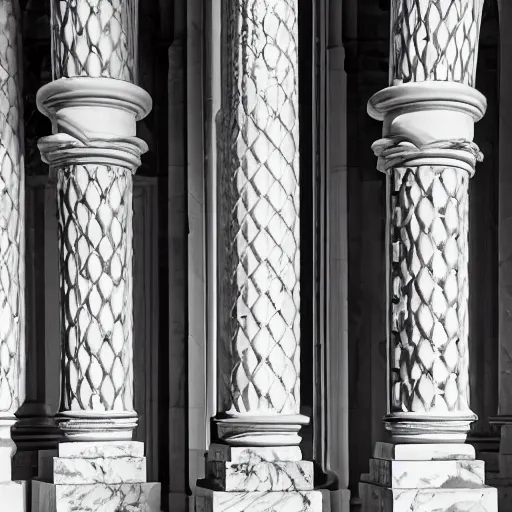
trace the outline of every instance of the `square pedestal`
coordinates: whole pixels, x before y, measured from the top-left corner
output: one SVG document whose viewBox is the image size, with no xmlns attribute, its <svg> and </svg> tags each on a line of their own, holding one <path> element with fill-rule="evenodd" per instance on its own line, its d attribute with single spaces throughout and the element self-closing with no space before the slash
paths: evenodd
<svg viewBox="0 0 512 512">
<path fill-rule="evenodd" d="M 314 467 L 312 462 L 302 460 L 300 448 L 296 446 L 272 447 L 232 447 L 220 444 L 212 444 L 208 453 L 206 468 L 206 479 L 197 483 L 195 512 L 244 512 L 287 511 L 320 512 L 322 508 L 322 492 L 313 490 L 314 484 L 313 478 Z"/>
<path fill-rule="evenodd" d="M 92 443 L 60 443 L 58 457 L 53 458 L 53 483 L 34 480 L 32 487 L 32 512 L 117 512 L 123 511 L 138 512 L 160 512 L 161 488 L 160 483 L 146 483 L 146 460 L 143 455 L 144 449 L 143 443 L 133 442 L 104 442 Z"/>
<path fill-rule="evenodd" d="M 459 511 L 498 512 L 498 498 L 496 489 L 485 485 L 485 461 L 475 460 L 475 451 L 472 446 L 464 444 L 403 444 L 377 443 L 374 452 L 374 457 L 370 462 L 370 473 L 363 476 L 359 488 L 364 512 L 448 512 Z"/>
</svg>

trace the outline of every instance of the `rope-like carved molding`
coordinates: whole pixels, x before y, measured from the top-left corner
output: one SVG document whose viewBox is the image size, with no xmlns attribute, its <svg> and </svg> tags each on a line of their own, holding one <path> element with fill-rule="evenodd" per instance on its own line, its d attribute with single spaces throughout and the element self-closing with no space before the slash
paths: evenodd
<svg viewBox="0 0 512 512">
<path fill-rule="evenodd" d="M 438 159 L 451 160 L 450 165 L 454 166 L 458 166 L 469 171 L 471 176 L 474 174 L 474 168 L 477 162 L 482 162 L 484 157 L 477 144 L 471 141 L 464 139 L 456 139 L 435 141 L 425 144 L 419 146 L 403 137 L 390 137 L 377 140 L 372 146 L 374 153 L 378 158 L 377 169 L 382 172 L 386 172 L 390 169 L 398 166 L 405 165 L 412 160 L 422 160 L 421 165 L 429 165 L 428 159 L 433 160 L 430 164 L 435 165 L 441 163 Z"/>
</svg>

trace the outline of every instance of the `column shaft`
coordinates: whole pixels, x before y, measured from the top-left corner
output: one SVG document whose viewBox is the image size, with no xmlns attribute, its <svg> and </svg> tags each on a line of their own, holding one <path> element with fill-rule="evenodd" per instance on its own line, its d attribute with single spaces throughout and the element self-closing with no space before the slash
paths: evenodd
<svg viewBox="0 0 512 512">
<path fill-rule="evenodd" d="M 24 261 L 25 237 L 24 222 L 24 191 L 23 122 L 21 52 L 21 38 L 19 20 L 19 7 L 17 1 L 8 0 L 0 4 L 0 260 L 0 438 L 5 438 L 5 442 L 10 443 L 10 428 L 15 422 L 15 413 L 25 400 L 25 316 L 24 305 L 25 270 Z"/>
<path fill-rule="evenodd" d="M 297 20 L 297 3 L 291 0 L 252 0 L 249 4 L 234 0 L 224 3 L 227 39 L 226 52 L 223 56 L 223 131 L 225 139 L 221 150 L 219 231 L 222 241 L 219 245 L 220 277 L 219 311 L 221 340 L 219 363 L 220 411 L 254 425 L 254 418 L 263 423 L 286 421 L 285 416 L 293 417 L 292 424 L 305 421 L 298 416 L 300 407 L 300 330 L 299 159 Z M 223 437 L 223 422 L 218 426 Z M 242 433 L 238 431 L 237 438 L 240 443 Z"/>
</svg>

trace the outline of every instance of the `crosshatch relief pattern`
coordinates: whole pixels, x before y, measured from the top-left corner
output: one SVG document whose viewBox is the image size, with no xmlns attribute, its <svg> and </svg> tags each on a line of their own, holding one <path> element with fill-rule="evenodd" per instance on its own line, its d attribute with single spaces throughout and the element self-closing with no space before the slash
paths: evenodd
<svg viewBox="0 0 512 512">
<path fill-rule="evenodd" d="M 227 140 L 221 150 L 224 159 L 221 194 L 221 231 L 225 243 L 220 246 L 223 273 L 221 281 L 221 328 L 225 354 L 220 357 L 221 375 L 225 375 L 226 405 L 230 412 L 245 413 L 265 412 L 295 414 L 299 412 L 300 295 L 299 272 L 300 254 L 299 247 L 298 118 L 297 8 L 294 2 L 282 1 L 252 0 L 245 4 L 231 0 L 225 2 L 229 43 L 224 65 L 224 128 Z"/>
<path fill-rule="evenodd" d="M 449 411 L 469 411 L 468 352 L 468 198 L 469 174 L 458 168 L 434 166 L 394 168 L 390 173 L 391 187 L 390 219 L 392 308 L 391 313 L 392 411 L 445 413 Z"/>
<path fill-rule="evenodd" d="M 390 83 L 399 82 L 416 82 L 428 80 L 454 81 L 474 86 L 475 79 L 482 6 L 483 0 L 392 0 L 392 11 L 391 40 L 392 45 L 390 69 L 391 78 Z"/>
<path fill-rule="evenodd" d="M 61 0 L 52 0 L 52 9 L 53 67 L 54 79 L 77 76 L 106 77 L 134 82 L 136 78 L 136 28 L 138 0 L 76 0 L 72 2 Z"/>
<path fill-rule="evenodd" d="M 7 412 L 14 413 L 24 401 L 24 366 L 22 362 L 24 347 L 24 291 L 25 279 L 24 256 L 24 180 L 22 86 L 19 65 L 19 47 L 20 29 L 18 15 L 18 5 L 16 0 L 7 0 L 0 3 L 0 413 Z"/>
<path fill-rule="evenodd" d="M 132 366 L 132 308 L 131 304 L 132 252 L 132 172 L 124 168 L 95 165 L 73 165 L 58 170 L 59 233 L 61 252 L 61 283 L 64 363 L 69 370 L 63 372 L 64 380 L 63 398 L 65 410 L 122 411 L 133 411 Z"/>
</svg>

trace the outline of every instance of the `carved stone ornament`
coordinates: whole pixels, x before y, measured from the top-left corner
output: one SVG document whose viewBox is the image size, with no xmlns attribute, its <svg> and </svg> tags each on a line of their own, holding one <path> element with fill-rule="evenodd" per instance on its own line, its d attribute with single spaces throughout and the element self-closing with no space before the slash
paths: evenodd
<svg viewBox="0 0 512 512">
<path fill-rule="evenodd" d="M 373 96 L 369 104 L 369 115 L 384 122 L 383 138 L 372 146 L 379 159 L 378 168 L 388 176 L 388 220 L 387 224 L 389 284 L 388 296 L 390 317 L 388 334 L 390 374 L 389 413 L 384 422 L 397 442 L 426 442 L 463 441 L 471 423 L 476 417 L 469 406 L 468 303 L 468 187 L 477 160 L 483 159 L 479 149 L 473 142 L 473 124 L 483 116 L 486 106 L 485 98 L 470 86 L 447 82 L 422 82 L 389 87 Z"/>
<path fill-rule="evenodd" d="M 57 175 L 61 282 L 61 310 L 63 358 L 63 390 L 59 422 L 66 436 L 75 439 L 119 439 L 130 438 L 137 421 L 137 415 L 133 409 L 132 230 L 132 177 L 140 163 L 140 155 L 148 150 L 146 143 L 136 137 L 136 121 L 143 118 L 152 109 L 150 96 L 134 84 L 117 80 L 80 77 L 56 81 L 41 88 L 37 96 L 38 108 L 52 120 L 54 135 L 42 138 L 38 143 L 43 159 Z"/>
</svg>

